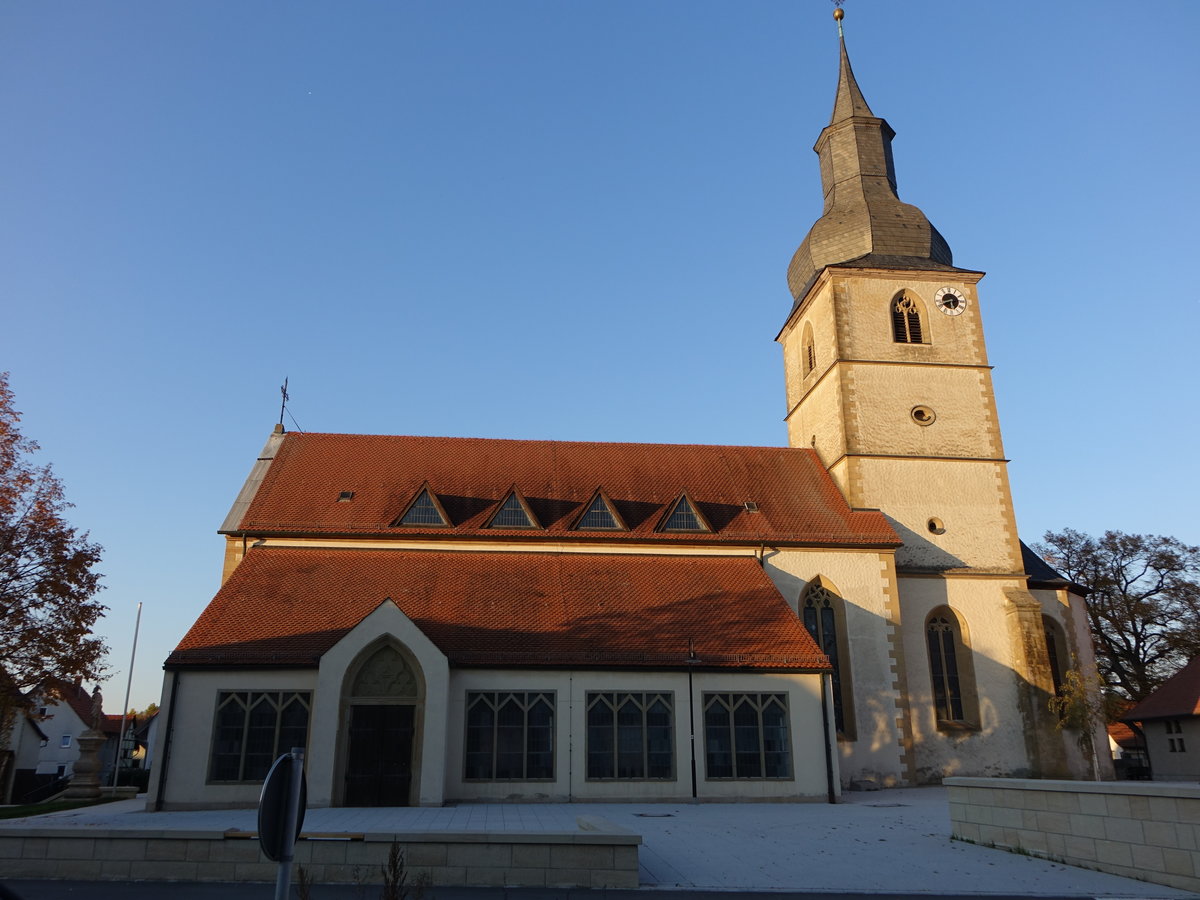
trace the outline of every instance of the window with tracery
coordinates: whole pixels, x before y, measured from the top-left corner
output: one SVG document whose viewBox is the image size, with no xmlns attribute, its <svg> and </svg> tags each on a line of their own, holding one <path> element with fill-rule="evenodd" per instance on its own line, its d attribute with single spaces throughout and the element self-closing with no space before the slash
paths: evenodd
<svg viewBox="0 0 1200 900">
<path fill-rule="evenodd" d="M 704 695 L 704 713 L 706 778 L 711 779 L 775 779 L 791 777 L 790 748 L 787 701 L 786 693 L 713 693 Z"/>
<path fill-rule="evenodd" d="M 218 693 L 215 726 L 210 760 L 209 779 L 215 782 L 260 782 L 265 778 L 274 761 L 292 748 L 306 746 L 311 693 L 287 691 L 229 691 Z"/>
<path fill-rule="evenodd" d="M 975 693 L 973 664 L 958 617 L 946 606 L 933 611 L 926 621 L 926 631 L 933 704 L 938 725 L 953 728 L 974 727 L 978 714 L 978 703 Z"/>
<path fill-rule="evenodd" d="M 651 779 L 668 780 L 674 778 L 673 729 L 673 695 L 669 692 L 652 693 L 630 692 L 600 692 L 587 694 L 587 779 Z"/>
<path fill-rule="evenodd" d="M 545 780 L 554 778 L 554 730 L 555 694 L 551 692 L 467 692 L 467 705 L 465 760 L 465 777 L 469 780 Z"/>
<path fill-rule="evenodd" d="M 836 728 L 840 733 L 846 734 L 849 682 L 844 676 L 845 667 L 839 637 L 843 629 L 840 625 L 842 599 L 822 584 L 813 583 L 803 597 L 801 615 L 803 623 L 818 646 L 828 657 L 833 668 L 832 677 L 832 693 Z"/>
<path fill-rule="evenodd" d="M 918 344 L 923 342 L 921 317 L 918 304 L 915 299 L 905 294 L 901 294 L 893 301 L 892 316 L 893 340 L 898 343 L 914 343 Z"/>
</svg>

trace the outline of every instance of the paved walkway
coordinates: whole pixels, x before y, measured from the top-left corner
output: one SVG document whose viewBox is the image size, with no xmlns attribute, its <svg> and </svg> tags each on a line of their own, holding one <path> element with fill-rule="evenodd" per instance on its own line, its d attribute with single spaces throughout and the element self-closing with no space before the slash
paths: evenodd
<svg viewBox="0 0 1200 900">
<path fill-rule="evenodd" d="M 794 891 L 825 893 L 952 894 L 1158 898 L 1197 898 L 1196 894 L 948 839 L 950 829 L 945 788 L 933 787 L 847 794 L 841 804 L 694 804 L 686 803 L 472 804 L 430 809 L 314 809 L 307 812 L 303 830 L 313 832 L 462 831 L 574 831 L 579 815 L 599 816 L 643 836 L 640 852 L 640 882 L 645 889 L 708 891 Z M 141 830 L 256 830 L 255 810 L 146 813 L 143 799 L 25 819 L 0 820 L 0 829 L 43 827 L 90 829 L 111 828 Z"/>
</svg>

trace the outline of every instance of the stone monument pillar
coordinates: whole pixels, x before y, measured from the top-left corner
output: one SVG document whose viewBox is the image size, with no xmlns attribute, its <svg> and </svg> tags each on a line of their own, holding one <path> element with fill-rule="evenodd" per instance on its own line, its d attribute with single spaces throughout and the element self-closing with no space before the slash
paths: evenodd
<svg viewBox="0 0 1200 900">
<path fill-rule="evenodd" d="M 91 726 L 76 738 L 80 751 L 80 756 L 73 766 L 72 778 L 65 794 L 66 799 L 95 799 L 101 797 L 100 782 L 101 762 L 99 756 L 99 752 L 106 739 L 101 729 L 104 718 L 102 706 L 103 700 L 99 685 L 92 694 L 92 717 Z"/>
</svg>

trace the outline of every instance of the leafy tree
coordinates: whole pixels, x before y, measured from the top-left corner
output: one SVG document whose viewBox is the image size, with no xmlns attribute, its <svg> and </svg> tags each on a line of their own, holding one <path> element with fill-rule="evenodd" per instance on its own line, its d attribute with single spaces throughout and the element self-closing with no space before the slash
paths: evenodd
<svg viewBox="0 0 1200 900">
<path fill-rule="evenodd" d="M 1101 675 L 1109 686 L 1134 701 L 1142 699 L 1192 657 L 1200 654 L 1200 547 L 1186 545 L 1172 537 L 1108 531 L 1098 539 L 1069 528 L 1059 532 L 1047 532 L 1036 550 L 1069 579 L 1090 589 L 1087 608 Z"/>
<path fill-rule="evenodd" d="M 1103 694 L 1104 685 L 1100 676 L 1094 675 L 1090 678 L 1074 668 L 1065 672 L 1061 692 L 1049 698 L 1048 708 L 1058 718 L 1057 729 L 1073 731 L 1094 780 L 1100 780 L 1094 737 L 1095 726 L 1108 721 L 1106 706 Z"/>
<path fill-rule="evenodd" d="M 70 681 L 77 677 L 96 681 L 104 671 L 105 644 L 91 630 L 106 608 L 95 600 L 101 576 L 95 571 L 102 549 L 69 524 L 63 514 L 72 506 L 64 498 L 63 487 L 49 465 L 37 466 L 31 460 L 39 445 L 19 432 L 20 413 L 14 409 L 7 373 L 0 373 L 0 677 L 8 688 L 4 693 L 10 703 L 48 674 Z"/>
</svg>

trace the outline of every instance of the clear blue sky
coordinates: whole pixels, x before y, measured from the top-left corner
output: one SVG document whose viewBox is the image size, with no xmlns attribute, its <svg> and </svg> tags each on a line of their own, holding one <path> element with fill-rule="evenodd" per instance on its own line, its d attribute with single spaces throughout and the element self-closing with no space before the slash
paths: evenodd
<svg viewBox="0 0 1200 900">
<path fill-rule="evenodd" d="M 162 661 L 218 587 L 223 543 L 215 533 L 278 414 L 279 384 L 289 376 L 295 422 L 305 430 L 572 439 L 755 444 L 784 444 L 782 363 L 773 339 L 790 307 L 785 266 L 822 206 L 813 144 L 833 105 L 837 46 L 831 3 L 686 0 L 367 2 L 62 2 L 0 6 L 0 368 L 9 369 L 26 428 L 65 482 L 76 523 L 104 545 L 112 676 L 104 690 L 114 710 L 124 689 L 136 602 L 146 602 L 132 704 L 157 699 Z M 1020 527 L 1027 541 L 1055 528 L 1166 533 L 1200 544 L 1196 458 L 1198 294 L 1191 282 L 1196 256 L 1200 2 L 965 3 L 960 0 L 848 0 L 845 27 L 856 74 L 870 104 L 893 125 L 901 197 L 920 206 L 950 242 L 958 265 L 988 271 L 980 292 Z"/>
</svg>

